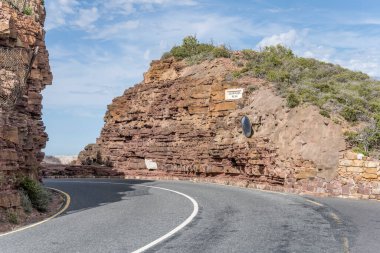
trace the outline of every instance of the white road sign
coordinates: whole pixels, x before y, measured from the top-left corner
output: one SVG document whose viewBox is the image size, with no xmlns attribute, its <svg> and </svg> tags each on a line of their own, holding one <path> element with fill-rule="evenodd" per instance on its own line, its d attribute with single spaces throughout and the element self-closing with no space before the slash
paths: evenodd
<svg viewBox="0 0 380 253">
<path fill-rule="evenodd" d="M 152 160 L 148 159 L 145 159 L 145 164 L 148 170 L 157 170 L 158 168 L 158 167 L 157 163 Z"/>
<path fill-rule="evenodd" d="M 237 88 L 235 89 L 227 89 L 225 92 L 225 100 L 234 100 L 241 99 L 243 96 L 244 89 L 242 88 Z"/>
</svg>

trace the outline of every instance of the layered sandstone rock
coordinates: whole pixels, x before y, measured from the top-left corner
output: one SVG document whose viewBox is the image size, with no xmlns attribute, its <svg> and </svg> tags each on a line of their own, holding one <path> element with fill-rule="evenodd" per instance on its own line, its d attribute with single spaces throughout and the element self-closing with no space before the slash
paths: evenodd
<svg viewBox="0 0 380 253">
<path fill-rule="evenodd" d="M 97 163 L 102 163 L 102 161 L 97 161 L 102 159 L 100 154 L 100 150 L 97 144 L 90 144 L 86 146 L 83 151 L 80 152 L 77 159 L 76 158 L 75 164 L 80 165 L 89 165 Z"/>
<path fill-rule="evenodd" d="M 110 105 L 105 117 L 105 124 L 97 143 L 88 147 L 78 158 L 83 165 L 86 159 L 92 159 L 100 152 L 102 159 L 111 161 L 114 168 L 130 176 L 158 177 L 163 178 L 201 178 L 205 181 L 220 182 L 258 188 L 334 195 L 361 196 L 364 190 L 369 195 L 376 193 L 380 186 L 372 182 L 366 183 L 371 176 L 376 182 L 379 168 L 370 175 L 364 175 L 351 180 L 347 191 L 347 169 L 342 167 L 341 163 L 345 158 L 347 147 L 344 139 L 342 127 L 331 120 L 320 115 L 318 108 L 311 106 L 303 106 L 292 109 L 287 108 L 285 100 L 277 95 L 274 87 L 267 81 L 250 77 L 233 78 L 231 73 L 239 67 L 232 59 L 217 59 L 189 67 L 184 61 L 166 60 L 152 62 L 150 70 L 144 75 L 144 81 L 127 90 Z M 241 128 L 241 118 L 246 115 L 250 118 L 254 132 L 252 138 L 245 138 Z M 242 99 L 226 100 L 225 91 L 232 88 L 244 88 Z M 235 53 L 234 58 L 239 57 L 239 53 Z"/>
<path fill-rule="evenodd" d="M 96 166 L 92 165 L 90 166 L 86 165 L 82 165 L 78 166 L 72 165 L 68 166 L 66 165 L 48 164 L 44 164 L 40 172 L 43 177 L 48 178 L 65 178 L 69 177 L 80 178 L 94 178 L 92 177 L 101 178 L 124 178 L 124 173 L 120 172 L 108 167 L 102 166 Z"/>
<path fill-rule="evenodd" d="M 48 56 L 44 40 L 45 32 L 43 28 L 45 17 L 45 9 L 41 0 L 31 0 L 30 5 L 33 10 L 32 15 L 28 16 L 13 8 L 5 1 L 0 1 L 0 48 L 1 52 L 10 52 L 7 56 L 3 56 L 5 61 L 9 54 L 16 59 L 11 60 L 16 64 L 15 60 L 27 64 L 31 62 L 33 50 L 37 47 L 40 48 L 30 69 L 30 74 L 25 84 L 21 85 L 22 89 L 21 95 L 13 106 L 0 106 L 0 207 L 7 208 L 12 207 L 16 207 L 20 205 L 20 198 L 15 186 L 18 176 L 27 175 L 33 178 L 37 178 L 40 165 L 44 155 L 41 151 L 45 146 L 47 140 L 47 136 L 41 116 L 42 104 L 41 106 L 42 97 L 41 92 L 45 86 L 52 83 L 52 75 L 50 71 Z M 8 83 L 23 82 L 18 73 L 9 73 L 8 66 L 4 66 L 4 61 L 0 67 L 0 74 L 1 88 Z M 14 54 L 17 50 L 21 54 Z"/>
</svg>

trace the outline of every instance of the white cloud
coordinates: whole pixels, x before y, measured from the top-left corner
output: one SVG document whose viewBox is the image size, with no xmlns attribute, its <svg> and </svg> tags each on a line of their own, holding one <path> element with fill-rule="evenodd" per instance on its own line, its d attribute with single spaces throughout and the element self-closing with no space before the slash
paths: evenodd
<svg viewBox="0 0 380 253">
<path fill-rule="evenodd" d="M 143 73 L 148 65 L 149 61 L 144 60 L 144 52 L 136 47 L 128 47 L 120 48 L 115 52 L 104 52 L 104 48 L 81 46 L 83 47 L 73 48 L 72 54 L 66 57 L 52 61 L 51 63 L 54 74 L 54 85 L 48 87 L 44 92 L 44 105 L 48 108 L 82 107 L 89 108 L 106 108 L 106 105 L 110 103 L 114 97 L 120 96 L 125 89 L 143 79 Z"/>
<path fill-rule="evenodd" d="M 380 77 L 380 50 L 375 48 L 364 48 L 362 49 L 354 49 L 342 55 L 336 55 L 335 58 L 336 58 L 335 62 L 350 69 L 364 72 L 373 77 Z"/>
<path fill-rule="evenodd" d="M 307 32 L 302 34 L 299 34 L 296 30 L 292 29 L 287 32 L 273 35 L 268 37 L 266 37 L 259 42 L 257 46 L 259 48 L 263 48 L 267 46 L 271 46 L 280 44 L 288 47 L 292 47 L 298 42 L 305 36 Z"/>
<path fill-rule="evenodd" d="M 289 12 L 296 11 L 299 9 L 295 8 L 287 8 L 289 9 L 283 8 L 269 8 L 265 10 L 268 11 L 268 12 L 276 14 L 280 13 Z"/>
<path fill-rule="evenodd" d="M 124 22 L 123 22 L 107 25 L 102 27 L 98 27 L 97 31 L 94 31 L 92 34 L 88 36 L 88 38 L 95 39 L 115 39 L 115 37 L 121 37 L 127 35 L 126 31 L 127 32 L 131 30 L 137 29 L 140 25 L 140 21 L 136 20 L 132 20 Z"/>
<path fill-rule="evenodd" d="M 106 2 L 105 5 L 106 6 L 114 8 L 119 8 L 124 6 L 128 6 L 127 9 L 130 9 L 140 5 L 141 6 L 153 6 L 151 5 L 164 6 L 172 5 L 177 6 L 192 6 L 197 5 L 197 2 L 193 0 L 180 0 L 182 1 L 174 0 L 111 0 Z"/>
<path fill-rule="evenodd" d="M 66 24 L 66 16 L 70 14 L 74 14 L 75 13 L 75 9 L 79 4 L 80 3 L 76 0 L 57 0 L 53 1 L 47 1 L 47 5 L 46 7 L 48 12 L 46 25 L 46 29 L 49 30 L 62 26 Z"/>
<path fill-rule="evenodd" d="M 145 60 L 149 60 L 150 58 L 150 53 L 151 53 L 149 49 L 147 49 L 144 53 L 143 59 L 144 57 Z"/>
<path fill-rule="evenodd" d="M 93 7 L 89 9 L 80 9 L 79 12 L 78 19 L 74 21 L 74 24 L 78 26 L 80 28 L 84 30 L 91 30 L 95 28 L 94 23 L 98 20 L 100 16 L 96 7 Z"/>
<path fill-rule="evenodd" d="M 129 15 L 135 12 L 136 10 L 132 2 L 127 0 L 110 0 L 103 3 L 103 8 L 108 11 L 106 12 L 114 11 L 116 11 L 115 10 L 120 12 L 124 15 Z"/>
<path fill-rule="evenodd" d="M 217 44 L 226 44 L 232 46 L 251 46 L 249 44 L 251 40 L 243 40 L 248 38 L 251 39 L 257 36 L 266 34 L 268 28 L 261 27 L 260 24 L 254 25 L 240 17 L 226 16 L 215 14 L 204 14 L 193 12 L 188 12 L 187 15 L 183 15 L 183 13 L 171 12 L 161 17 L 157 20 L 156 18 L 142 20 L 140 32 L 128 36 L 133 36 L 137 40 L 153 42 L 158 46 L 157 50 L 161 52 L 168 49 L 175 44 L 181 43 L 183 38 L 188 35 L 196 35 L 198 39 L 204 42 L 210 42 L 212 41 Z"/>
<path fill-rule="evenodd" d="M 132 14 L 148 12 L 153 12 L 157 9 L 161 8 L 181 6 L 188 7 L 194 6 L 198 4 L 195 0 L 183 0 L 179 1 L 173 0 L 110 0 L 108 1 L 98 0 L 91 3 L 91 7 L 88 7 L 88 3 L 84 1 L 74 0 L 56 0 L 54 1 L 48 1 L 46 5 L 48 14 L 47 16 L 46 29 L 50 30 L 65 26 L 78 28 L 87 31 L 92 31 L 95 27 L 94 23 L 100 19 L 105 20 L 112 20 L 121 19 L 125 22 L 125 18 Z"/>
<path fill-rule="evenodd" d="M 364 38 L 355 32 L 341 32 L 313 33 L 309 30 L 299 30 L 291 29 L 289 31 L 264 37 L 256 46 L 258 49 L 273 45 L 281 44 L 290 48 L 299 56 L 318 59 L 327 62 L 331 62 L 353 70 L 365 72 L 371 76 L 380 76 L 380 50 L 377 46 L 380 42 L 379 38 L 375 37 L 371 38 L 368 34 L 368 38 Z"/>
<path fill-rule="evenodd" d="M 358 23 L 361 23 L 359 24 L 372 25 L 380 25 L 380 19 L 378 18 L 365 18 L 365 19 Z"/>
</svg>

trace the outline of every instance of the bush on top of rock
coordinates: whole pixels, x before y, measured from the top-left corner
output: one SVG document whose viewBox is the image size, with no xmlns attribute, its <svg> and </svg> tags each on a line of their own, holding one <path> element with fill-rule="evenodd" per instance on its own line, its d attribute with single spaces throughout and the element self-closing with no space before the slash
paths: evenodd
<svg viewBox="0 0 380 253">
<path fill-rule="evenodd" d="M 196 37 L 197 36 L 188 36 L 183 39 L 183 43 L 179 46 L 175 46 L 168 52 L 164 54 L 162 58 L 166 58 L 173 57 L 180 60 L 187 59 L 189 64 L 195 64 L 201 62 L 205 60 L 217 58 L 230 58 L 231 52 L 227 47 L 223 45 L 219 46 L 216 46 L 210 43 L 200 43 Z"/>
</svg>

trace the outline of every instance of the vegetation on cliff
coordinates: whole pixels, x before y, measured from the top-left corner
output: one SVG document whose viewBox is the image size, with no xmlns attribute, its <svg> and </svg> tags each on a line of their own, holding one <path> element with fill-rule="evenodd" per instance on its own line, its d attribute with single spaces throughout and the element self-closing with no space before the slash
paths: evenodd
<svg viewBox="0 0 380 253">
<path fill-rule="evenodd" d="M 163 55 L 163 58 L 175 57 L 175 58 L 180 60 L 185 59 L 190 64 L 197 64 L 203 61 L 207 60 L 211 60 L 215 58 L 231 58 L 231 51 L 224 45 L 216 46 L 211 43 L 200 43 L 196 37 L 197 36 L 188 36 L 183 39 L 183 43 L 179 46 L 175 46 L 168 52 Z"/>
<path fill-rule="evenodd" d="M 23 197 L 22 202 L 24 208 L 26 212 L 30 211 L 31 209 L 30 204 L 37 210 L 41 212 L 45 212 L 48 210 L 48 206 L 51 199 L 49 192 L 44 188 L 43 188 L 41 184 L 36 181 L 31 179 L 27 177 L 26 177 L 21 180 L 20 185 L 21 189 L 22 189 L 24 194 L 21 196 Z"/>
<path fill-rule="evenodd" d="M 349 122 L 354 124 L 358 122 L 365 122 L 365 126 L 362 131 L 347 133 L 348 141 L 355 146 L 358 151 L 366 153 L 380 149 L 380 82 L 372 79 L 367 75 L 361 72 L 351 71 L 340 66 L 308 58 L 298 57 L 289 49 L 279 45 L 264 48 L 262 51 L 258 52 L 251 50 L 242 50 L 243 57 L 246 62 L 245 67 L 233 74 L 237 77 L 244 75 L 252 75 L 256 77 L 265 79 L 274 83 L 280 95 L 286 98 L 289 107 L 295 107 L 301 104 L 308 103 L 318 106 L 322 115 L 326 117 L 333 115 L 339 115 Z"/>
<path fill-rule="evenodd" d="M 234 54 L 224 46 L 218 48 L 212 44 L 200 43 L 195 36 L 189 36 L 183 39 L 183 44 L 172 48 L 170 52 L 164 54 L 163 58 L 174 57 L 180 60 L 185 59 L 190 65 L 220 57 L 232 58 L 240 68 L 232 74 L 237 78 L 248 75 L 267 80 L 275 84 L 279 95 L 286 98 L 288 107 L 292 108 L 304 104 L 312 104 L 320 107 L 320 114 L 328 118 L 333 117 L 338 122 L 344 119 L 354 125 L 364 124 L 359 132 L 347 132 L 347 141 L 359 152 L 365 153 L 376 152 L 380 149 L 380 81 L 374 80 L 364 73 L 350 70 L 343 67 L 309 58 L 298 57 L 289 49 L 281 45 L 266 47 L 258 52 L 250 49 L 242 50 L 240 54 Z"/>
</svg>

